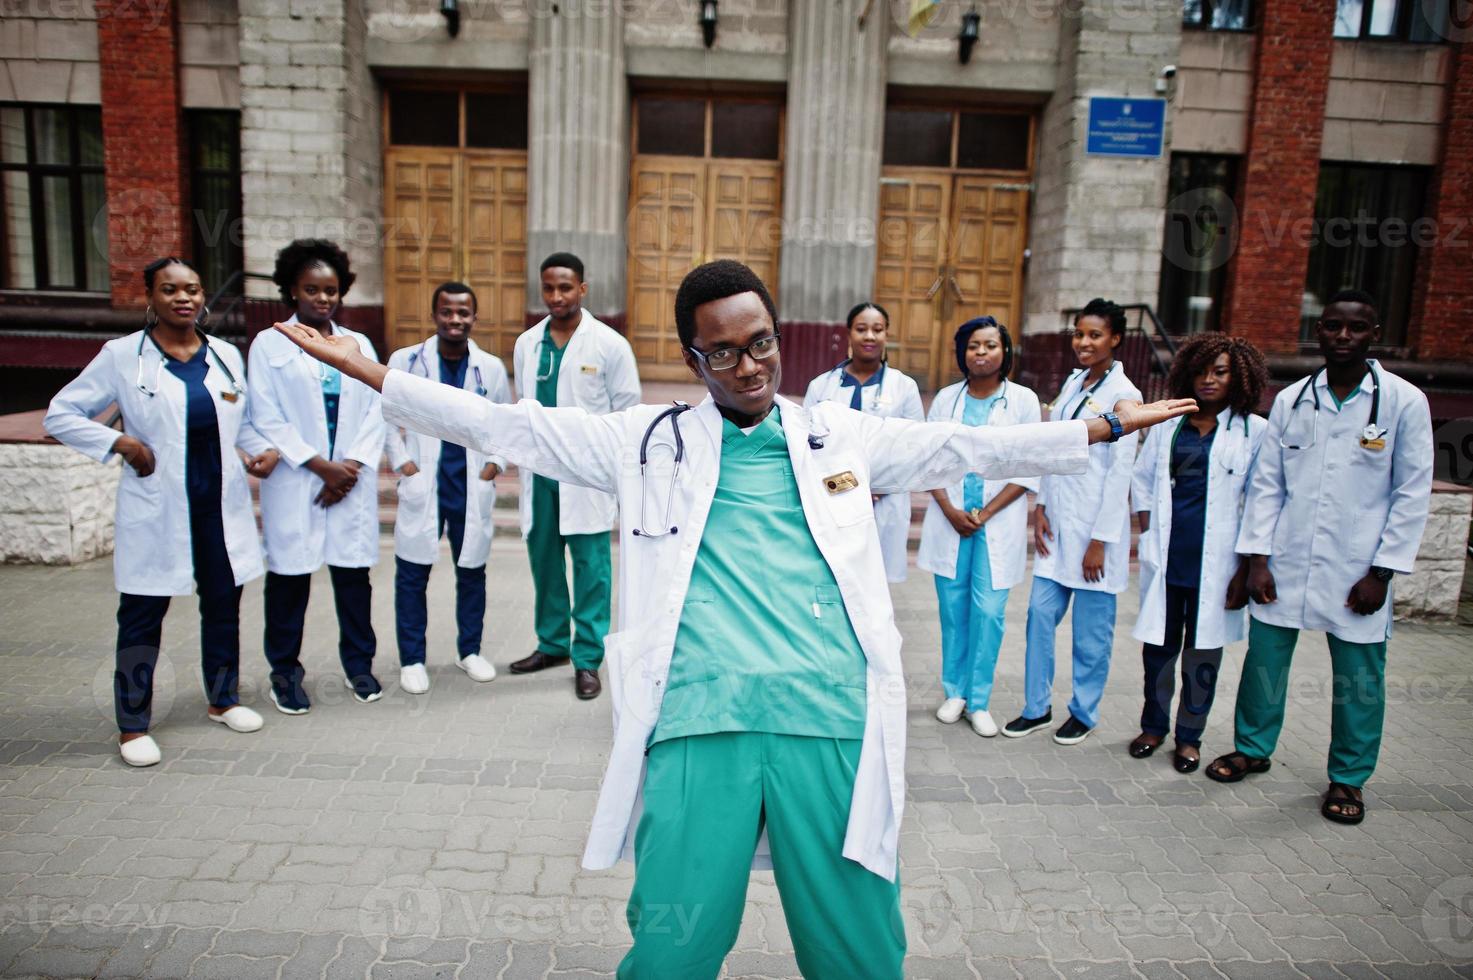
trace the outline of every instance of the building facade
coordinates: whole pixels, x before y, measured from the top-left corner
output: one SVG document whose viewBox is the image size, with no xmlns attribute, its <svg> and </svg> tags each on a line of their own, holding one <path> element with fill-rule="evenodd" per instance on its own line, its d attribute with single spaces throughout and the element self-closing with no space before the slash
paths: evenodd
<svg viewBox="0 0 1473 980">
<path fill-rule="evenodd" d="M 274 252 L 295 236 L 334 237 L 350 251 L 358 276 L 343 317 L 390 349 L 425 335 L 433 285 L 458 277 L 480 294 L 482 342 L 502 354 L 541 309 L 536 268 L 545 253 L 571 249 L 586 261 L 590 310 L 628 334 L 647 379 L 684 378 L 673 322 L 673 291 L 690 266 L 716 256 L 746 260 L 775 288 L 792 388 L 843 355 L 837 324 L 856 301 L 874 298 L 892 315 L 892 361 L 932 389 L 952 379 L 949 333 L 963 318 L 990 313 L 1024 335 L 1025 363 L 1045 390 L 1062 366 L 1065 314 L 1098 294 L 1141 307 L 1148 345 L 1206 328 L 1245 335 L 1266 349 L 1284 378 L 1310 365 L 1310 323 L 1331 291 L 1352 284 L 1378 295 L 1385 328 L 1382 355 L 1433 393 L 1436 416 L 1468 415 L 1473 339 L 1460 322 L 1473 307 L 1473 27 L 1448 0 L 946 0 L 917 35 L 906 31 L 907 0 L 55 0 L 12 0 L 0 28 L 0 358 L 6 411 L 40 404 L 110 336 L 136 328 L 143 299 L 138 269 L 158 254 L 190 255 L 233 313 L 226 330 L 269 316 Z M 1091 117 L 1103 98 L 1165 101 L 1161 153 L 1131 156 L 1095 153 Z M 978 37 L 964 64 L 959 36 L 974 12 Z"/>
</svg>

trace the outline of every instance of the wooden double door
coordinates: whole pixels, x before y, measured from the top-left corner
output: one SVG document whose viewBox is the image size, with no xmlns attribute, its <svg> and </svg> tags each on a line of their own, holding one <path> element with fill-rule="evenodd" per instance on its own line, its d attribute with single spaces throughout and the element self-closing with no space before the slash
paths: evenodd
<svg viewBox="0 0 1473 980">
<path fill-rule="evenodd" d="M 958 378 L 951 338 L 956 327 L 969 318 L 990 314 L 1009 327 L 1016 341 L 1021 332 L 1023 262 L 1027 236 L 1027 208 L 1031 184 L 1008 178 L 924 168 L 884 168 L 882 175 L 875 299 L 890 312 L 891 362 L 923 386 L 936 389 Z"/>
<path fill-rule="evenodd" d="M 515 338 L 523 330 L 526 299 L 527 160 L 525 151 L 391 146 L 385 150 L 385 332 L 391 349 L 415 344 L 434 332 L 430 306 L 434 288 L 445 281 L 462 281 L 474 288 L 480 305 L 474 338 L 480 346 L 510 362 Z"/>
</svg>

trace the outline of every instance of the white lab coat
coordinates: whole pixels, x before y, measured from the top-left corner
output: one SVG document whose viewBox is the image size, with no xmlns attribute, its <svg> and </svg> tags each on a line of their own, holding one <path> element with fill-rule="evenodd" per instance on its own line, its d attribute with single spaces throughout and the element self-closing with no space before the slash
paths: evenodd
<svg viewBox="0 0 1473 980">
<path fill-rule="evenodd" d="M 992 517 L 986 525 L 986 542 L 993 589 L 1009 589 L 1023 580 L 1027 562 L 1027 525 L 1028 503 L 1025 495 Z M 960 537 L 933 498 L 929 502 L 923 521 L 917 565 L 922 569 L 947 578 L 955 578 Z M 1036 394 L 1030 388 L 1005 380 L 986 426 L 999 427 L 1039 422 L 1042 414 Z M 965 408 L 966 382 L 960 382 L 941 390 L 933 400 L 928 420 L 961 422 Z M 1015 479 L 984 481 L 984 503 L 989 502 L 1010 482 L 1036 493 L 1040 482 L 1037 477 L 1019 477 Z M 946 487 L 948 498 L 958 509 L 964 505 L 964 477 Z"/>
<path fill-rule="evenodd" d="M 397 471 L 407 462 L 414 462 L 419 470 L 413 477 L 399 477 L 394 532 L 395 556 L 420 565 L 434 564 L 439 552 L 438 471 L 442 442 L 434 437 L 393 426 L 388 427 L 386 449 L 391 468 Z M 496 497 L 496 482 L 481 480 L 478 475 L 487 463 L 494 463 L 502 471 L 508 466 L 504 458 L 466 449 L 466 508 L 464 533 L 457 566 L 476 569 L 485 566 L 494 534 L 493 509 Z M 500 404 L 512 402 L 507 372 L 501 359 L 483 350 L 468 339 L 468 362 L 463 389 Z M 440 381 L 439 337 L 433 335 L 422 343 L 399 349 L 390 356 L 388 366 L 434 380 Z"/>
<path fill-rule="evenodd" d="M 583 309 L 579 326 L 570 338 L 562 356 L 557 385 L 558 407 L 577 407 L 595 415 L 610 414 L 640 403 L 641 390 L 636 361 L 627 339 Z M 612 531 L 618 508 L 614 497 L 579 484 L 559 485 L 559 532 L 562 536 Z M 517 337 L 514 348 L 513 361 L 518 399 L 536 399 L 538 369 L 544 334 L 550 318 L 546 317 Z M 523 537 L 531 531 L 533 519 L 531 479 L 524 481 L 518 500 Z"/>
<path fill-rule="evenodd" d="M 1236 547 L 1250 475 L 1268 423 L 1253 413 L 1245 417 L 1226 409 L 1219 413 L 1209 457 L 1202 562 L 1196 619 L 1195 648 L 1216 649 L 1246 637 L 1247 608 L 1229 612 L 1225 605 L 1228 584 L 1240 565 Z M 1162 645 L 1165 637 L 1166 573 L 1172 525 L 1172 492 L 1171 459 L 1173 436 L 1190 421 L 1185 418 L 1154 427 L 1147 433 L 1134 469 L 1132 485 L 1132 510 L 1150 512 L 1149 527 L 1137 543 L 1140 566 L 1140 609 L 1132 635 L 1143 643 Z"/>
<path fill-rule="evenodd" d="M 882 553 L 888 581 L 895 583 L 903 582 L 907 574 L 907 552 L 911 510 L 910 494 L 891 494 L 880 497 L 874 505 Z M 885 366 L 878 384 L 861 388 L 861 411 L 881 417 L 895 417 L 919 421 L 926 418 L 916 382 L 901 371 Z M 853 388 L 842 387 L 842 372 L 849 362 L 845 362 L 813 379 L 808 387 L 803 403 L 808 409 L 820 401 L 832 401 L 847 407 L 852 400 Z"/>
<path fill-rule="evenodd" d="M 319 364 L 278 331 L 268 330 L 256 336 L 249 353 L 250 377 L 254 386 L 251 408 L 252 424 L 282 453 L 282 462 L 260 486 L 260 501 L 268 571 L 286 575 L 309 574 L 325 564 L 340 567 L 369 567 L 377 563 L 379 548 L 377 469 L 384 449 L 385 427 L 377 391 L 344 375 L 332 461 L 356 460 L 362 467 L 357 483 L 344 499 L 326 508 L 314 502 L 323 484 L 304 464 L 318 456 L 328 457 L 328 435 Z M 333 334 L 354 337 L 364 356 L 378 361 L 371 342 L 364 336 L 333 323 Z"/>
<path fill-rule="evenodd" d="M 195 590 L 191 528 L 185 481 L 187 434 L 186 384 L 166 369 L 161 351 L 153 341 L 143 342 L 142 330 L 107 342 L 87 367 L 52 399 L 43 423 L 47 432 L 62 443 L 101 463 L 110 460 L 119 432 L 92 419 L 106 407 L 115 403 L 123 414 L 124 431 L 146 445 L 155 455 L 155 470 L 146 479 L 124 462 L 116 500 L 114 567 L 116 587 L 121 593 L 156 596 L 186 596 Z M 237 586 L 262 574 L 262 559 L 244 467 L 236 451 L 238 447 L 254 457 L 270 445 L 250 424 L 246 407 L 254 392 L 227 399 L 235 391 L 220 364 L 222 360 L 243 390 L 246 378 L 241 356 L 233 344 L 209 336 L 205 385 L 214 393 L 221 454 L 221 507 L 225 544 Z M 140 380 L 156 393 L 152 398 L 137 386 Z"/>
<path fill-rule="evenodd" d="M 675 469 L 673 428 L 667 419 L 651 434 L 647 475 L 641 478 L 640 443 L 664 406 L 643 406 L 599 417 L 574 408 L 546 408 L 527 400 L 503 407 L 397 371 L 385 378 L 382 405 L 390 422 L 503 456 L 525 470 L 616 495 L 621 517 L 619 564 L 620 631 L 606 637 L 605 646 L 614 722 L 614 740 L 582 863 L 589 868 L 609 868 L 632 843 L 648 739 L 658 719 L 673 647 L 694 562 L 714 495 L 719 471 L 722 419 L 712 399 L 676 419 L 683 435 L 684 462 Z M 900 647 L 869 495 L 944 485 L 973 470 L 993 479 L 1084 469 L 1088 434 L 1083 424 L 994 429 L 877 418 L 822 402 L 809 411 L 780 398 L 781 417 L 798 492 L 817 546 L 833 574 L 868 664 L 866 725 L 842 855 L 892 881 L 897 871 L 898 828 L 903 810 L 906 703 Z M 656 537 L 635 536 L 644 503 L 662 526 L 669 498 L 669 522 L 680 531 Z M 851 473 L 857 485 L 843 492 L 827 493 L 824 478 Z"/>
<path fill-rule="evenodd" d="M 1119 593 L 1128 587 L 1130 538 L 1129 490 L 1138 441 L 1137 433 L 1126 434 L 1116 443 L 1097 443 L 1090 448 L 1090 463 L 1086 473 L 1066 476 L 1044 476 L 1035 504 L 1044 508 L 1053 534 L 1049 556 L 1035 555 L 1034 575 L 1052 580 L 1068 588 Z M 1076 369 L 1065 382 L 1050 409 L 1050 418 L 1089 420 L 1111 410 L 1119 399 L 1141 400 L 1141 393 L 1126 376 L 1123 364 L 1115 362 L 1100 388 L 1091 394 L 1077 415 L 1073 415 L 1081 395 L 1085 369 Z M 1092 539 L 1105 542 L 1104 578 L 1098 582 L 1087 582 L 1083 576 L 1082 561 Z"/>
<path fill-rule="evenodd" d="M 1350 588 L 1375 565 L 1410 574 L 1428 516 L 1433 468 L 1433 444 L 1427 397 L 1413 385 L 1370 361 L 1381 383 L 1378 422 L 1386 448 L 1376 451 L 1360 446 L 1361 432 L 1369 424 L 1373 383 L 1369 372 L 1354 397 L 1338 410 L 1323 373 L 1318 374 L 1318 431 L 1310 445 L 1315 413 L 1307 378 L 1288 386 L 1276 396 L 1251 482 L 1237 548 L 1239 554 L 1268 555 L 1278 601 L 1251 607 L 1253 616 L 1263 622 L 1290 628 L 1322 630 L 1351 643 L 1376 643 L 1389 637 L 1393 617 L 1390 586 L 1382 609 L 1365 617 L 1345 606 Z M 1291 408 L 1301 392 L 1304 396 L 1297 409 Z"/>
</svg>

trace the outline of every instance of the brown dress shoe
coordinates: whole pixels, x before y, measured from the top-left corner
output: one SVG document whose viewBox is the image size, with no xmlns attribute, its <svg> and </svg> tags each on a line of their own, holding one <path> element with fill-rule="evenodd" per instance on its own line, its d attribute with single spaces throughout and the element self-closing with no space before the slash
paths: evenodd
<svg viewBox="0 0 1473 980">
<path fill-rule="evenodd" d="M 579 669 L 575 671 L 575 688 L 578 699 L 587 700 L 598 697 L 601 692 L 601 684 L 597 670 Z"/>
<path fill-rule="evenodd" d="M 549 655 L 538 651 L 523 659 L 513 662 L 509 666 L 510 671 L 515 674 L 531 673 L 554 667 L 570 664 L 570 658 Z"/>
</svg>

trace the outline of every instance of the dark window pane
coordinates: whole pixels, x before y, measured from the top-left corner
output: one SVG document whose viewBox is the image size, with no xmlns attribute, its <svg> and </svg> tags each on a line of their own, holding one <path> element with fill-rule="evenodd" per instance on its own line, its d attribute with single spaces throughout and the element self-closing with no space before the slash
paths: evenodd
<svg viewBox="0 0 1473 980">
<path fill-rule="evenodd" d="M 3 286 L 7 288 L 36 289 L 31 200 L 29 176 L 23 171 L 0 171 L 0 205 L 3 209 L 4 277 Z"/>
<path fill-rule="evenodd" d="M 47 285 L 60 288 L 76 288 L 78 284 L 74 268 L 72 211 L 69 181 L 66 177 L 49 176 L 41 178 L 45 242 L 49 279 Z"/>
<path fill-rule="evenodd" d="M 1449 0 L 1423 0 L 1412 5 L 1410 31 L 1410 40 L 1414 42 L 1428 43 L 1448 40 L 1449 25 Z"/>
<path fill-rule="evenodd" d="M 1183 0 L 1183 24 L 1191 26 L 1201 26 L 1204 22 L 1204 0 Z"/>
<path fill-rule="evenodd" d="M 225 111 L 196 111 L 189 114 L 190 129 L 195 165 L 190 181 L 191 203 L 190 215 L 196 264 L 207 293 L 223 288 L 242 266 L 240 157 L 239 148 L 239 113 Z"/>
<path fill-rule="evenodd" d="M 97 173 L 81 174 L 82 209 L 85 269 L 85 289 L 98 292 L 106 292 L 110 289 L 106 249 L 108 232 L 105 193 L 104 175 Z"/>
<path fill-rule="evenodd" d="M 775 160 L 779 158 L 780 142 L 780 106 L 770 103 L 738 103 L 716 102 L 712 110 L 712 146 L 711 153 L 713 157 Z"/>
<path fill-rule="evenodd" d="M 67 114 L 63 109 L 32 109 L 32 123 L 34 130 L 33 162 L 42 164 L 63 165 L 71 163 L 71 153 Z"/>
<path fill-rule="evenodd" d="M 27 161 L 25 117 L 25 109 L 17 107 L 0 107 L 0 162 L 24 165 Z"/>
<path fill-rule="evenodd" d="M 1210 28 L 1220 30 L 1248 30 L 1249 24 L 1250 0 L 1216 0 L 1212 4 Z"/>
<path fill-rule="evenodd" d="M 1301 324 L 1301 338 L 1312 341 L 1315 321 L 1330 295 L 1341 288 L 1354 287 L 1376 296 L 1383 332 L 1382 343 L 1391 347 L 1404 343 L 1419 244 L 1430 234 L 1423 221 L 1423 197 L 1428 171 L 1415 167 L 1383 167 L 1322 163 L 1316 201 L 1315 232 L 1311 245 Z"/>
<path fill-rule="evenodd" d="M 100 110 L 96 108 L 75 109 L 74 117 L 77 128 L 79 152 L 78 163 L 83 166 L 103 167 L 104 163 L 104 156 Z"/>
<path fill-rule="evenodd" d="M 1232 201 L 1236 179 L 1236 157 L 1183 154 L 1174 154 L 1171 159 L 1158 306 L 1158 311 L 1167 333 L 1178 335 L 1220 329 L 1220 314 L 1226 265 L 1233 252 L 1236 238 L 1236 210 Z"/>
<path fill-rule="evenodd" d="M 883 156 L 884 165 L 948 167 L 951 163 L 951 145 L 952 115 L 950 111 L 891 108 L 886 110 Z"/>
<path fill-rule="evenodd" d="M 1030 126 L 1029 117 L 1021 115 L 962 113 L 959 126 L 957 156 L 957 166 L 963 168 L 982 169 L 1026 170 L 1028 165 Z"/>
<path fill-rule="evenodd" d="M 468 147 L 499 149 L 526 149 L 528 144 L 528 106 L 526 93 L 466 93 L 466 143 Z"/>
<path fill-rule="evenodd" d="M 194 166 L 197 171 L 230 172 L 238 165 L 238 155 L 235 149 L 239 118 L 237 114 L 229 112 L 193 112 L 189 114 L 190 134 L 194 156 Z"/>
<path fill-rule="evenodd" d="M 459 146 L 459 92 L 398 91 L 390 94 L 390 142 L 397 145 L 438 146 Z"/>
<path fill-rule="evenodd" d="M 701 157 L 705 155 L 705 102 L 696 100 L 645 98 L 638 102 L 638 152 L 644 154 L 658 154 Z"/>
</svg>

